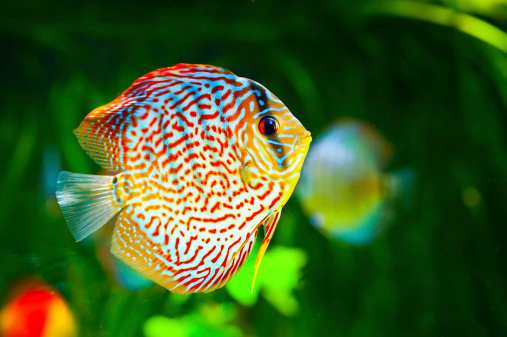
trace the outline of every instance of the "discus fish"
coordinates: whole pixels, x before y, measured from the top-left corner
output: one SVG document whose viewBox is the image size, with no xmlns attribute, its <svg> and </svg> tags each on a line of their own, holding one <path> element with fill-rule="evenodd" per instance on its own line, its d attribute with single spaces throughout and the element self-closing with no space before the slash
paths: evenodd
<svg viewBox="0 0 507 337">
<path fill-rule="evenodd" d="M 92 111 L 74 132 L 86 153 L 105 169 L 121 172 L 114 176 L 99 176 L 61 172 L 57 184 L 57 198 L 72 234 L 78 242 L 98 229 L 119 211 L 112 240 L 112 253 L 133 268 L 172 292 L 183 293 L 209 292 L 226 284 L 248 258 L 260 226 L 265 227 L 265 236 L 257 256 L 256 271 L 275 230 L 282 209 L 295 188 L 312 136 L 279 99 L 259 83 L 237 76 L 225 69 L 207 65 L 178 64 L 172 67 L 152 71 L 135 81 L 132 86 L 113 101 Z"/>
<path fill-rule="evenodd" d="M 392 146 L 374 128 L 363 122 L 355 121 L 334 123 L 325 133 L 316 140 L 307 157 L 296 192 L 304 210 L 313 225 L 326 235 L 353 245 L 365 245 L 373 241 L 392 220 L 394 202 L 400 199 L 409 199 L 414 178 L 413 170 L 407 169 L 386 173 L 383 170 L 392 156 Z"/>
<path fill-rule="evenodd" d="M 57 337 L 65 336 L 70 337 L 76 335 L 76 330 L 74 318 L 65 301 L 58 292 L 47 285 L 39 281 L 31 281 L 20 284 L 14 291 L 14 296 L 6 305 L 2 310 L 0 314 L 0 335 L 4 337 Z"/>
</svg>

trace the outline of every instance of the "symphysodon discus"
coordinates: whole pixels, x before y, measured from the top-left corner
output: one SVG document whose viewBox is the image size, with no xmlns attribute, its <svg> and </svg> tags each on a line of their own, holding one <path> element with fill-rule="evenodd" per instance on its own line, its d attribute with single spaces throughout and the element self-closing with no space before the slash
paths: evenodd
<svg viewBox="0 0 507 337">
<path fill-rule="evenodd" d="M 251 80 L 239 77 L 224 69 L 207 65 L 178 64 L 172 67 L 156 70 L 140 78 L 114 101 L 91 112 L 74 132 L 82 148 L 104 169 L 121 172 L 114 176 L 99 176 L 60 172 L 57 186 L 57 198 L 70 229 L 78 242 L 99 228 L 119 211 L 112 240 L 112 253 L 135 269 L 173 292 L 180 293 L 209 292 L 224 285 L 234 275 L 249 256 L 260 225 L 265 227 L 265 236 L 257 257 L 256 271 L 276 227 L 282 209 L 295 188 L 311 139 L 310 134 L 279 99 L 261 85 Z"/>
<path fill-rule="evenodd" d="M 316 139 L 307 157 L 296 192 L 302 204 L 302 208 L 309 217 L 313 225 L 326 235 L 352 245 L 363 246 L 370 243 L 392 222 L 394 213 L 402 209 L 394 206 L 407 203 L 411 198 L 415 172 L 409 168 L 388 172 L 384 170 L 391 158 L 393 150 L 392 145 L 372 126 L 362 121 L 354 120 L 334 122 L 328 130 Z"/>
</svg>

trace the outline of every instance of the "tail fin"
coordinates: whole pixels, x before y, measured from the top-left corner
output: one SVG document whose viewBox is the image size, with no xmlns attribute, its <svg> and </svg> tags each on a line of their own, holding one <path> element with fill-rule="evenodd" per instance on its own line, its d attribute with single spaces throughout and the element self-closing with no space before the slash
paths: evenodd
<svg viewBox="0 0 507 337">
<path fill-rule="evenodd" d="M 58 201 L 70 230 L 77 242 L 80 241 L 101 227 L 121 209 L 114 201 L 113 194 L 113 182 L 114 176 L 101 176 L 71 173 L 63 171 L 59 174 L 56 189 L 56 194 Z"/>
<path fill-rule="evenodd" d="M 387 188 L 388 198 L 398 203 L 406 209 L 411 209 L 414 197 L 414 189 L 416 181 L 416 175 L 413 169 L 407 168 L 397 170 L 386 175 L 387 184 Z"/>
</svg>

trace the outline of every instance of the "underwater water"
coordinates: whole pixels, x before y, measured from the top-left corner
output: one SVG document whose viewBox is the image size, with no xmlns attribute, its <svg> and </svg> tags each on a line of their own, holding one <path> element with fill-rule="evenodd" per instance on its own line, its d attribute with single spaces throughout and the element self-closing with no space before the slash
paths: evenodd
<svg viewBox="0 0 507 337">
<path fill-rule="evenodd" d="M 30 309 L 38 309 L 36 336 L 61 336 L 54 331 L 66 331 L 67 336 L 375 336 L 494 336 L 507 334 L 507 209 L 504 205 L 507 173 L 507 6 L 503 0 L 465 1 L 372 0 L 275 3 L 265 1 L 199 2 L 190 3 L 159 1 L 144 5 L 134 1 L 82 2 L 10 0 L 3 3 L 0 18 L 1 57 L 0 146 L 2 153 L 0 173 L 0 335 L 15 336 L 10 324 Z M 389 142 L 392 152 L 385 173 L 408 167 L 417 177 L 411 189 L 410 207 L 392 217 L 389 224 L 366 245 L 354 245 L 326 236 L 314 226 L 296 194 L 285 205 L 275 233 L 258 272 L 255 287 L 251 293 L 255 258 L 263 233 L 243 269 L 226 286 L 213 292 L 187 295 L 173 294 L 127 268 L 109 254 L 110 225 L 100 230 L 96 235 L 77 244 L 67 226 L 54 196 L 58 174 L 61 170 L 97 175 L 101 168 L 81 149 L 73 131 L 90 111 L 113 100 L 139 77 L 152 70 L 183 62 L 215 65 L 259 82 L 277 95 L 317 140 L 339 118 L 351 118 L 371 125 Z M 24 301 L 20 287 L 29 283 L 40 284 L 58 304 L 58 310 L 37 300 Z M 355 210 L 351 216 L 365 215 Z"/>
</svg>

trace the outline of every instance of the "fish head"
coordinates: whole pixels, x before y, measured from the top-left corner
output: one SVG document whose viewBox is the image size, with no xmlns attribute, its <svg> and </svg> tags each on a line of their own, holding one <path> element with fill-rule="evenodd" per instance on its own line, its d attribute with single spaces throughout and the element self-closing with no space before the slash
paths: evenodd
<svg viewBox="0 0 507 337">
<path fill-rule="evenodd" d="M 246 117 L 249 131 L 244 146 L 260 175 L 264 176 L 273 181 L 283 180 L 286 186 L 283 204 L 287 201 L 295 187 L 300 175 L 301 169 L 312 139 L 311 134 L 278 98 L 261 85 L 252 81 L 251 88 L 255 93 L 252 108 Z"/>
</svg>

